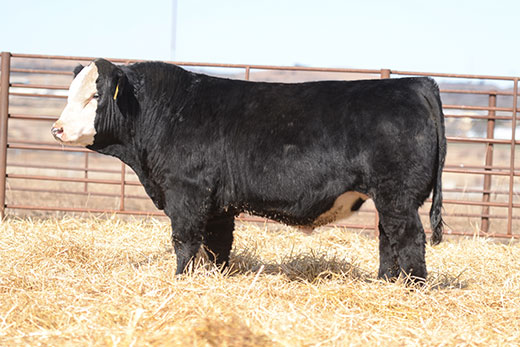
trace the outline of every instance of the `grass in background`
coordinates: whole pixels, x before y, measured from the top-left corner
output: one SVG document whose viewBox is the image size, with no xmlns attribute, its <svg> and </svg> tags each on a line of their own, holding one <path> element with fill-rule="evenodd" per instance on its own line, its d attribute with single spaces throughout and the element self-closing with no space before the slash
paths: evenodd
<svg viewBox="0 0 520 347">
<path fill-rule="evenodd" d="M 169 223 L 152 219 L 134 220 L 65 217 L 60 219 L 8 219 L 1 225 L 0 256 L 0 345 L 68 345 L 148 346 L 181 345 L 209 346 L 390 345 L 515 345 L 520 343 L 520 245 L 516 243 L 505 244 L 479 238 L 449 240 L 434 248 L 427 246 L 427 262 L 430 276 L 424 288 L 409 288 L 400 283 L 391 284 L 376 279 L 378 261 L 377 240 L 341 229 L 324 228 L 308 237 L 291 228 L 257 224 L 238 223 L 230 273 L 223 275 L 210 265 L 199 265 L 191 275 L 175 276 L 175 259 L 169 239 Z"/>
</svg>

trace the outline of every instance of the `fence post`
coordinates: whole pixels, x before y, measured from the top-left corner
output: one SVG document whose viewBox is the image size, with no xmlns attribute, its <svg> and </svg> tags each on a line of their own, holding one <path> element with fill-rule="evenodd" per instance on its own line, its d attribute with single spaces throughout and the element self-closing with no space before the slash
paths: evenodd
<svg viewBox="0 0 520 347">
<path fill-rule="evenodd" d="M 124 211 L 125 209 L 125 187 L 126 179 L 125 175 L 126 171 L 126 166 L 124 162 L 121 162 L 121 169 L 120 198 L 120 205 L 119 209 L 120 211 Z"/>
<path fill-rule="evenodd" d="M 379 236 L 379 217 L 378 212 L 376 207 L 375 206 L 374 225 L 374 234 L 378 236 Z M 381 69 L 380 72 L 380 78 L 383 79 L 389 79 L 391 74 L 391 70 L 389 69 Z"/>
<path fill-rule="evenodd" d="M 1 68 L 0 91 L 0 217 L 2 221 L 5 216 L 6 179 L 7 151 L 8 122 L 9 102 L 10 72 L 10 64 L 11 54 L 8 52 L 1 52 Z"/>
<path fill-rule="evenodd" d="M 381 69 L 380 76 L 381 74 L 381 79 L 386 79 L 390 78 L 391 70 L 389 69 Z"/>
<path fill-rule="evenodd" d="M 89 161 L 89 152 L 85 152 L 84 161 L 84 178 L 87 179 L 88 179 Z M 88 191 L 88 183 L 89 182 L 85 181 L 84 186 L 84 192 L 87 193 Z"/>
<path fill-rule="evenodd" d="M 495 118 L 494 118 L 496 114 L 495 110 L 488 110 L 487 131 L 487 139 L 494 139 L 495 122 Z M 486 205 L 482 206 L 481 228 L 481 232 L 488 233 L 489 229 L 489 219 L 490 207 Z M 485 171 L 491 171 L 493 163 L 493 153 L 494 147 L 492 143 L 487 143 L 486 147 L 485 166 Z M 488 203 L 486 202 L 490 202 L 490 192 L 492 179 L 492 175 L 488 174 L 489 175 L 484 175 L 484 179 L 483 194 L 482 201 Z M 496 107 L 496 102 L 497 94 L 489 94 L 489 100 L 488 104 L 490 108 L 492 107 Z"/>
<path fill-rule="evenodd" d="M 514 78 L 513 106 L 512 121 L 512 136 L 511 140 L 510 161 L 509 193 L 508 200 L 508 214 L 507 235 L 512 236 L 513 209 L 514 189 L 514 180 L 515 162 L 516 140 L 517 113 L 518 105 L 518 95 L 519 97 L 518 88 L 519 78 Z"/>
</svg>

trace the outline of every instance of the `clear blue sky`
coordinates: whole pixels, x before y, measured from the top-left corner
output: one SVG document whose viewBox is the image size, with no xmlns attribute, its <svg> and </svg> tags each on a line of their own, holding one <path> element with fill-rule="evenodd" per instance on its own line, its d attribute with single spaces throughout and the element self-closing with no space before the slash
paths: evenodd
<svg viewBox="0 0 520 347">
<path fill-rule="evenodd" d="M 416 71 L 445 72 L 520 76 L 520 0 L 438 0 L 434 1 L 406 0 L 387 1 L 383 0 L 316 0 L 312 1 L 304 0 L 178 0 L 176 61 L 292 65 L 297 64 L 328 67 L 379 68 L 403 69 Z M 66 0 L 51 1 L 2 0 L 0 12 L 0 50 L 21 53 L 32 53 L 160 60 L 171 60 L 172 0 L 125 1 L 95 0 L 86 1 Z"/>
</svg>

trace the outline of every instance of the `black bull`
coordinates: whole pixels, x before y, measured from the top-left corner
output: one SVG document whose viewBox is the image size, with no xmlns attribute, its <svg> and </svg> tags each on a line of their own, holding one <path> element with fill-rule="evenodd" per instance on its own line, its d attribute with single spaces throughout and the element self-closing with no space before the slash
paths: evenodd
<svg viewBox="0 0 520 347">
<path fill-rule="evenodd" d="M 328 81 L 293 84 L 252 82 L 217 78 L 186 71 L 174 65 L 154 62 L 118 66 L 100 58 L 95 63 L 99 73 L 96 84 L 99 99 L 95 117 L 95 138 L 89 149 L 119 158 L 134 170 L 154 203 L 171 218 L 172 240 L 177 258 L 177 273 L 182 273 L 203 244 L 218 265 L 227 265 L 233 240 L 234 217 L 243 210 L 288 224 L 312 228 L 332 221 L 357 209 L 367 197 L 373 199 L 379 214 L 380 277 L 391 279 L 403 274 L 420 279 L 426 278 L 425 251 L 425 236 L 418 210 L 433 189 L 433 200 L 430 212 L 433 245 L 442 239 L 442 207 L 441 176 L 446 150 L 444 121 L 438 87 L 433 80 L 425 78 L 349 81 Z"/>
</svg>

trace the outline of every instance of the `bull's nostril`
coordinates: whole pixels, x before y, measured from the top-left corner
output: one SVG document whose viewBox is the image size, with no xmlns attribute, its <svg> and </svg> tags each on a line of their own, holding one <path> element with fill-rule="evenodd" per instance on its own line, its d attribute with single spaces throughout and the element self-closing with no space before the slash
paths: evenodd
<svg viewBox="0 0 520 347">
<path fill-rule="evenodd" d="M 62 133 L 63 133 L 63 128 L 61 127 L 52 127 L 51 132 L 53 136 L 56 136 Z"/>
</svg>

